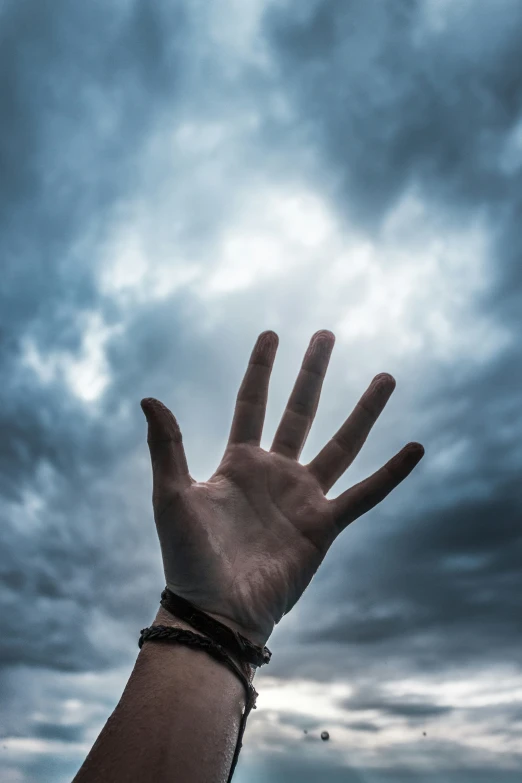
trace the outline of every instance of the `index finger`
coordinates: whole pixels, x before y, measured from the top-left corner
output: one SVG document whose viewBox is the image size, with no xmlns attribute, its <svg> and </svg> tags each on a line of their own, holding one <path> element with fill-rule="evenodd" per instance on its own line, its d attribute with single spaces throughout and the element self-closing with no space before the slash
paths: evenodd
<svg viewBox="0 0 522 783">
<path fill-rule="evenodd" d="M 277 334 L 270 329 L 260 334 L 253 349 L 245 375 L 239 390 L 232 422 L 228 445 L 247 443 L 259 446 L 261 440 L 266 410 L 269 382 L 278 345 L 279 339 Z"/>
</svg>

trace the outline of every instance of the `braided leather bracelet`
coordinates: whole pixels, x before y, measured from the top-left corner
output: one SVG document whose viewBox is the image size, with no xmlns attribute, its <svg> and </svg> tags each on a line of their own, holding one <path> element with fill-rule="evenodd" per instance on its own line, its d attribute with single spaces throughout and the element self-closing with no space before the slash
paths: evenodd
<svg viewBox="0 0 522 783">
<path fill-rule="evenodd" d="M 139 642 L 139 648 L 141 649 L 145 641 L 176 641 L 191 647 L 197 647 L 205 650 L 217 660 L 226 664 L 240 679 L 245 687 L 247 695 L 247 709 L 256 708 L 256 701 L 258 694 L 243 672 L 227 654 L 223 647 L 210 639 L 194 633 L 186 629 L 175 628 L 170 626 L 156 625 L 141 630 Z"/>
</svg>

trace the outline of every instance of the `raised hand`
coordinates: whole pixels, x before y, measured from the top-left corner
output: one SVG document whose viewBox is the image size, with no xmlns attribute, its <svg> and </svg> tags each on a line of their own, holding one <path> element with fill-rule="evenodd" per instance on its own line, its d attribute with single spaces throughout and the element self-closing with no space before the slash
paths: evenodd
<svg viewBox="0 0 522 783">
<path fill-rule="evenodd" d="M 207 482 L 196 482 L 190 475 L 176 417 L 160 402 L 150 397 L 140 401 L 148 422 L 148 437 L 153 473 L 153 508 L 162 553 L 166 582 L 170 589 L 258 644 L 264 645 L 282 616 L 290 611 L 307 587 L 334 540 L 350 523 L 378 504 L 410 473 L 425 453 L 421 444 L 411 442 L 376 472 L 331 501 L 324 497 L 355 458 L 394 389 L 396 381 L 386 373 L 376 376 L 340 429 L 314 459 L 305 466 L 298 461 L 317 410 L 322 385 L 335 340 L 333 333 L 322 329 L 313 336 L 269 452 L 260 447 L 270 377 L 279 339 L 273 331 L 262 332 L 257 341 L 237 397 L 229 440 L 219 467 Z"/>
</svg>

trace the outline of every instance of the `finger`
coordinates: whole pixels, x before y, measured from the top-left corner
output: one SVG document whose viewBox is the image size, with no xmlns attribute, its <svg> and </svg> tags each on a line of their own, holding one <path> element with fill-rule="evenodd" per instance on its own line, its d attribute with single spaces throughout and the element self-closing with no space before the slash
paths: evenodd
<svg viewBox="0 0 522 783">
<path fill-rule="evenodd" d="M 313 460 L 305 467 L 317 477 L 325 495 L 354 460 L 362 447 L 378 417 L 384 408 L 395 387 L 395 379 L 387 373 L 381 373 L 374 378 L 372 382 L 340 429 Z"/>
<path fill-rule="evenodd" d="M 322 386 L 335 341 L 333 333 L 327 330 L 322 330 L 315 333 L 312 337 L 283 416 L 275 435 L 270 451 L 279 453 L 297 460 L 303 448 L 317 410 Z"/>
<path fill-rule="evenodd" d="M 154 398 L 143 398 L 140 403 L 148 423 L 148 431 L 147 440 L 150 452 L 153 472 L 154 490 L 167 484 L 183 487 L 192 483 L 182 442 L 182 435 L 177 421 L 169 409 L 159 401 Z"/>
<path fill-rule="evenodd" d="M 340 532 L 353 521 L 377 505 L 396 487 L 409 475 L 424 455 L 424 448 L 420 443 L 412 442 L 407 445 L 381 468 L 365 480 L 355 485 L 343 493 L 336 499 L 329 501 L 332 505 L 333 515 Z"/>
<path fill-rule="evenodd" d="M 277 334 L 270 329 L 260 334 L 251 355 L 247 370 L 238 393 L 228 444 L 247 443 L 259 446 L 261 439 L 266 410 L 269 381 L 279 341 Z"/>
</svg>

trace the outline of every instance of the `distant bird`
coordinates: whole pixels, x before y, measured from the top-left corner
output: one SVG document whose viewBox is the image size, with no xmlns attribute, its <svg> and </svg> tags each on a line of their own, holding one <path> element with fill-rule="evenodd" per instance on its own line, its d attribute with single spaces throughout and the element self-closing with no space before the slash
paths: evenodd
<svg viewBox="0 0 522 783">
<path fill-rule="evenodd" d="M 423 735 L 426 736 L 426 732 L 423 732 Z"/>
<path fill-rule="evenodd" d="M 327 731 L 323 731 L 321 734 L 321 738 L 324 742 L 325 741 L 329 739 L 329 734 Z"/>
<path fill-rule="evenodd" d="M 305 729 L 304 728 L 304 733 L 307 734 L 307 730 Z"/>
</svg>

